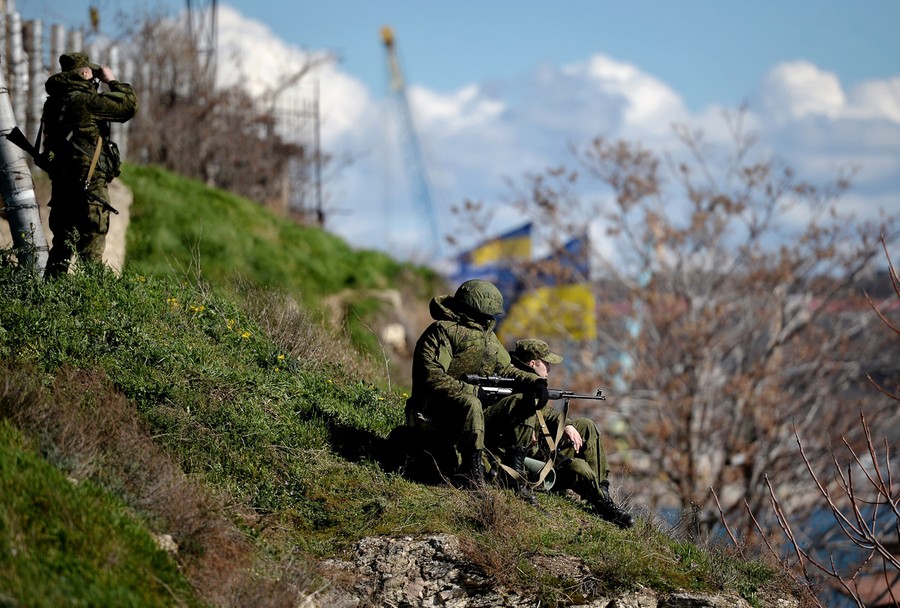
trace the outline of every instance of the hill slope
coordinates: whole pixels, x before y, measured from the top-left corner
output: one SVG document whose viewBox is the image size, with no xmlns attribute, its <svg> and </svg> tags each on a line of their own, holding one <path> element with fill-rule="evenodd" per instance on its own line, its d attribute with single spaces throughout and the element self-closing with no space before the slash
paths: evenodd
<svg viewBox="0 0 900 608">
<path fill-rule="evenodd" d="M 776 580 L 770 569 L 670 538 L 644 519 L 634 530 L 620 532 L 562 497 L 541 495 L 541 511 L 519 503 L 507 490 L 468 494 L 447 486 L 423 486 L 388 471 L 389 434 L 402 420 L 403 392 L 386 386 L 381 367 L 357 356 L 345 336 L 322 325 L 314 312 L 322 296 L 347 287 L 392 287 L 411 276 L 431 277 L 377 254 L 354 251 L 334 237 L 287 223 L 246 202 L 155 169 L 129 167 L 123 177 L 134 189 L 128 261 L 121 277 L 93 266 L 51 283 L 37 282 L 12 267 L 0 267 L 0 480 L 0 572 L 0 605 L 41 605 L 63 595 L 75 604 L 265 606 L 297 605 L 300 599 L 339 582 L 321 558 L 346 556 L 357 540 L 374 535 L 452 533 L 460 537 L 469 557 L 493 579 L 552 606 L 569 604 L 573 580 L 535 570 L 535 558 L 570 555 L 587 565 L 593 591 L 631 588 L 729 590 L 759 604 L 760 589 Z M 107 563 L 133 563 L 153 584 L 106 567 Z M 173 538 L 178 552 L 166 553 L 152 539 Z M 36 501 L 33 487 L 52 499 Z M 251 273 L 235 281 L 237 268 Z"/>
</svg>

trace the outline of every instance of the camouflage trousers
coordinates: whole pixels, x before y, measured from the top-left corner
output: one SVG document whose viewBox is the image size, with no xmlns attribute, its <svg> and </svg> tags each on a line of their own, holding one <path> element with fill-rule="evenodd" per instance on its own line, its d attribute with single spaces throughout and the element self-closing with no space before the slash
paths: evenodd
<svg viewBox="0 0 900 608">
<path fill-rule="evenodd" d="M 609 476 L 608 460 L 602 444 L 600 431 L 594 422 L 587 418 L 568 419 L 565 424 L 574 426 L 582 438 L 582 448 L 576 453 L 570 441 L 562 441 L 554 467 L 556 474 L 555 492 L 570 489 L 586 500 L 592 500 L 602 492 L 601 485 Z M 493 406 L 489 416 L 486 410 L 486 440 L 487 448 L 501 456 L 516 447 L 528 448 L 528 455 L 539 460 L 547 460 L 547 449 L 535 411 L 522 412 L 521 403 L 514 403 L 511 399 Z M 551 438 L 556 436 L 560 417 L 553 415 L 552 405 L 542 409 Z M 537 438 L 536 444 L 532 438 Z"/>
<path fill-rule="evenodd" d="M 443 460 L 448 469 L 455 470 L 461 465 L 465 456 L 475 450 L 483 450 L 486 446 L 486 422 L 504 417 L 510 411 L 516 410 L 521 400 L 515 395 L 502 398 L 485 406 L 474 396 L 439 404 L 431 403 L 425 415 L 428 421 L 416 420 L 414 407 L 407 406 L 407 424 L 424 437 L 428 437 L 429 449 L 444 455 Z M 525 410 L 521 421 L 524 422 L 528 414 L 533 415 L 533 409 L 529 412 Z"/>
<path fill-rule="evenodd" d="M 559 450 L 555 467 L 557 478 L 553 491 L 570 489 L 586 500 L 591 501 L 598 497 L 601 492 L 601 485 L 609 476 L 608 462 L 601 440 L 601 434 L 597 426 L 592 420 L 585 418 L 567 420 L 567 424 L 573 425 L 582 437 L 583 445 L 577 454 L 569 441 Z M 555 433 L 557 429 L 551 428 L 551 433 Z"/>
<path fill-rule="evenodd" d="M 77 254 L 80 259 L 102 263 L 107 234 L 109 230 L 109 211 L 101 204 L 85 197 L 81 183 L 71 180 L 57 180 L 53 182 L 50 204 L 49 227 L 53 235 L 52 245 L 50 250 L 45 275 L 50 278 L 67 273 L 73 256 Z M 90 192 L 108 203 L 109 197 L 106 179 L 95 179 L 90 186 Z"/>
</svg>

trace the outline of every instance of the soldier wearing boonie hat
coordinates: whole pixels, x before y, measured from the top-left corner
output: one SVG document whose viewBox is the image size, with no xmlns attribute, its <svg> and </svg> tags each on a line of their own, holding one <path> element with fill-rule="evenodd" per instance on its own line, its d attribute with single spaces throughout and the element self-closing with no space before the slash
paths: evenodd
<svg viewBox="0 0 900 608">
<path fill-rule="evenodd" d="M 561 364 L 563 360 L 561 356 L 552 352 L 549 346 L 545 341 L 536 339 L 523 339 L 516 342 L 515 348 L 511 355 L 517 357 L 520 361 L 527 362 L 533 360 L 540 360 L 553 365 Z"/>
<path fill-rule="evenodd" d="M 555 437 L 560 424 L 565 424 L 555 467 L 557 481 L 552 491 L 571 489 L 587 502 L 596 515 L 622 528 L 633 527 L 633 517 L 614 503 L 609 493 L 608 464 L 599 429 L 591 419 L 583 418 L 564 420 L 562 414 L 548 404 L 539 409 L 545 421 L 551 437 Z M 524 476 L 524 458 L 528 456 L 540 460 L 546 460 L 547 456 L 540 452 L 541 442 L 536 441 L 540 432 L 537 414 L 533 414 L 523 422 L 517 421 L 516 407 L 512 406 L 503 412 L 486 419 L 488 449 L 503 450 L 511 467 Z M 510 353 L 513 365 L 525 371 L 531 371 L 546 379 L 549 374 L 551 365 L 560 365 L 564 358 L 553 352 L 545 341 L 527 337 L 516 342 L 515 347 Z"/>
<path fill-rule="evenodd" d="M 59 62 L 61 71 L 69 71 L 87 67 L 94 71 L 101 71 L 101 66 L 91 62 L 88 55 L 82 52 L 73 52 L 64 54 L 59 57 Z"/>
<path fill-rule="evenodd" d="M 102 263 L 112 206 L 109 198 L 108 183 L 119 175 L 121 163 L 117 146 L 110 140 L 110 123 L 129 121 L 137 111 L 137 98 L 130 84 L 118 81 L 110 68 L 93 62 L 85 52 L 71 51 L 59 56 L 61 71 L 49 77 L 45 86 L 48 96 L 44 105 L 42 123 L 43 138 L 41 156 L 45 159 L 52 185 L 49 224 L 53 237 L 44 277 L 51 279 L 68 271 L 71 260 L 76 253 L 81 260 Z M 99 92 L 97 81 L 105 83 L 108 91 Z"/>
</svg>

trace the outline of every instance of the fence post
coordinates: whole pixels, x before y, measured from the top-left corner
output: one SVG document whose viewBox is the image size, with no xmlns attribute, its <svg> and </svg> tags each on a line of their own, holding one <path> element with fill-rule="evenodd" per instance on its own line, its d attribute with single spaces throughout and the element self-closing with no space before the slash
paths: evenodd
<svg viewBox="0 0 900 608">
<path fill-rule="evenodd" d="M 57 24 L 51 25 L 50 48 L 50 59 L 48 67 L 48 76 L 57 73 L 59 69 L 58 59 L 62 54 L 66 52 L 65 44 L 66 30 L 64 26 Z"/>
<path fill-rule="evenodd" d="M 66 51 L 81 51 L 83 46 L 83 35 L 81 31 L 76 29 L 68 31 L 68 42 L 67 46 Z"/>
<path fill-rule="evenodd" d="M 8 33 L 9 19 L 4 4 L 4 0 L 0 0 L 0 64 L 0 68 L 3 72 L 4 79 L 9 82 L 10 73 L 8 41 Z"/>
<path fill-rule="evenodd" d="M 29 85 L 27 91 L 27 113 L 25 117 L 26 133 L 33 138 L 37 135 L 41 120 L 43 101 L 43 84 L 47 78 L 44 64 L 43 41 L 43 33 L 42 22 L 38 20 L 27 21 L 25 32 L 25 45 L 29 68 L 28 73 Z"/>
</svg>

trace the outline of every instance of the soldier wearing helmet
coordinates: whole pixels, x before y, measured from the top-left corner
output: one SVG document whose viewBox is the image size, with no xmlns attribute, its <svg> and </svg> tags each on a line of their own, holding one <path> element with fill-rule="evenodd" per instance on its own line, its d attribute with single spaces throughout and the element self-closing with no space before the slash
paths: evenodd
<svg viewBox="0 0 900 608">
<path fill-rule="evenodd" d="M 415 431 L 427 432 L 443 445 L 428 446 L 436 452 L 442 447 L 448 447 L 446 459 L 435 455 L 439 464 L 451 469 L 450 473 L 465 486 L 480 486 L 484 478 L 484 454 L 485 414 L 478 387 L 460 380 L 465 374 L 496 375 L 518 379 L 546 398 L 546 382 L 537 375 L 513 366 L 509 355 L 494 333 L 495 316 L 503 313 L 503 298 L 497 287 L 487 281 L 474 279 L 462 283 L 453 295 L 436 296 L 430 303 L 430 312 L 434 321 L 422 334 L 415 347 L 412 371 L 412 393 L 406 404 L 407 424 Z"/>
</svg>

